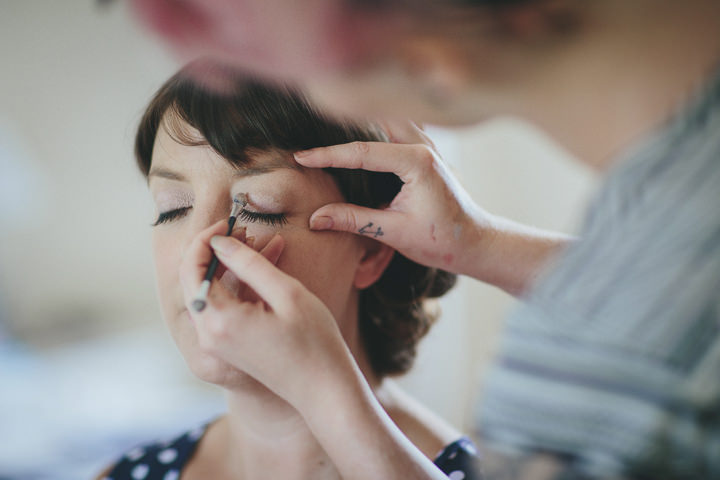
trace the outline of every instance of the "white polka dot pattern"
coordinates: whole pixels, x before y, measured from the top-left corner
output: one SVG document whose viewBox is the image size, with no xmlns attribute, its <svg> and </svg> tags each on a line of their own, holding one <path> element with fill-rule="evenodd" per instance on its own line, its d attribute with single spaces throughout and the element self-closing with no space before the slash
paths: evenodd
<svg viewBox="0 0 720 480">
<path fill-rule="evenodd" d="M 134 480 L 142 480 L 146 478 L 150 470 L 148 465 L 144 464 L 137 464 L 132 470 L 131 475 Z"/>
<path fill-rule="evenodd" d="M 145 454 L 145 450 L 139 447 L 132 450 L 126 454 L 126 456 L 129 460 L 133 462 L 138 460 Z"/>
<path fill-rule="evenodd" d="M 192 455 L 207 426 L 203 426 L 186 433 L 172 440 L 154 443 L 135 448 L 123 456 L 104 480 L 179 480 L 183 469 Z M 436 457 L 435 463 L 445 474 L 449 480 L 478 480 L 482 478 L 477 458 L 471 453 L 476 451 L 472 441 L 466 436 L 446 446 Z"/>
<path fill-rule="evenodd" d="M 205 427 L 203 426 L 204 427 L 199 427 L 193 430 L 187 434 L 189 440 L 197 440 L 203 435 L 205 431 Z"/>
<path fill-rule="evenodd" d="M 179 472 L 176 470 L 171 470 L 167 472 L 163 478 L 163 480 L 177 480 L 179 477 Z"/>
<path fill-rule="evenodd" d="M 163 450 L 159 453 L 157 457 L 159 462 L 163 464 L 168 464 L 172 462 L 176 459 L 178 455 L 176 450 L 172 448 L 168 448 Z"/>
</svg>

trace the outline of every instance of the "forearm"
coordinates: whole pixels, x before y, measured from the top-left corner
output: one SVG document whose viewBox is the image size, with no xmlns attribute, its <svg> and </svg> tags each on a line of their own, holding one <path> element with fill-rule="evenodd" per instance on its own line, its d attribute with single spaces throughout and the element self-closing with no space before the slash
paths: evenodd
<svg viewBox="0 0 720 480">
<path fill-rule="evenodd" d="M 345 480 L 366 480 L 410 478 L 420 480 L 447 480 L 446 476 L 405 437 L 382 408 L 356 367 L 353 376 L 356 381 L 350 381 L 346 378 L 343 382 L 329 387 L 305 408 L 303 414 L 310 428 Z"/>
<path fill-rule="evenodd" d="M 574 239 L 570 236 L 523 225 L 504 218 L 484 215 L 481 221 L 475 222 L 475 226 L 471 231 L 472 239 L 466 243 L 472 246 L 466 250 L 459 263 L 457 272 L 498 287 L 515 296 L 520 295 L 529 289 L 545 266 Z"/>
</svg>

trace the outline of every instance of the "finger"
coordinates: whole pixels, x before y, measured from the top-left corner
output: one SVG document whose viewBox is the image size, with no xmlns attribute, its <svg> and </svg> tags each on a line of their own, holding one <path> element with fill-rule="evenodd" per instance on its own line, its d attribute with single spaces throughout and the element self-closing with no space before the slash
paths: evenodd
<svg viewBox="0 0 720 480">
<path fill-rule="evenodd" d="M 277 233 L 266 245 L 260 252 L 266 258 L 274 265 L 276 265 L 283 250 L 285 245 L 283 238 Z"/>
<path fill-rule="evenodd" d="M 291 309 L 293 292 L 300 286 L 298 281 L 278 269 L 266 257 L 233 238 L 216 236 L 212 238 L 211 245 L 218 257 L 225 267 L 256 292 L 273 310 L 285 312 Z M 282 237 L 277 236 L 280 240 L 284 244 Z"/>
<path fill-rule="evenodd" d="M 284 248 L 284 241 L 280 235 L 276 234 L 259 252 L 275 266 Z M 244 301 L 257 302 L 262 300 L 257 293 L 245 284 L 245 288 L 241 297 Z M 252 248 L 248 239 L 245 243 Z"/>
<path fill-rule="evenodd" d="M 221 220 L 202 231 L 198 233 L 188 247 L 184 255 L 179 271 L 180 279 L 186 298 L 190 298 L 195 295 L 212 259 L 212 250 L 209 243 L 211 238 L 216 235 L 224 235 L 227 231 L 227 220 Z M 233 230 L 232 235 L 242 241 L 245 239 L 246 231 L 246 226 Z"/>
<path fill-rule="evenodd" d="M 406 183 L 411 177 L 411 173 L 427 161 L 432 161 L 434 157 L 433 153 L 428 145 L 420 144 L 409 145 L 380 142 L 353 142 L 351 143 L 317 148 L 295 153 L 295 158 L 298 163 L 307 167 L 320 168 L 331 167 L 353 169 L 361 169 L 380 172 L 391 172 L 396 174 Z"/>
<path fill-rule="evenodd" d="M 349 232 L 371 237 L 397 248 L 397 243 L 401 241 L 403 214 L 399 212 L 387 210 L 380 210 L 343 203 L 333 203 L 321 207 L 313 213 L 310 219 L 310 230 L 328 230 Z"/>
<path fill-rule="evenodd" d="M 397 143 L 410 144 L 423 143 L 435 148 L 434 144 L 425 132 L 418 125 L 411 121 L 389 120 L 385 120 L 380 123 L 392 143 Z"/>
<path fill-rule="evenodd" d="M 198 266 L 206 268 L 210 262 L 212 257 L 212 252 L 209 246 L 209 241 L 212 236 L 225 233 L 226 221 L 219 221 L 197 234 L 183 254 L 183 258 L 179 270 L 180 279 L 184 288 L 187 284 L 188 288 L 192 284 L 199 283 L 201 279 L 195 279 L 196 268 L 193 266 Z"/>
<path fill-rule="evenodd" d="M 240 299 L 236 293 L 230 291 L 221 284 L 214 284 L 208 294 L 206 306 L 201 312 L 191 310 L 192 316 L 203 316 L 203 321 L 195 324 L 200 334 L 208 329 L 216 331 L 216 336 L 222 332 L 221 336 L 226 337 L 233 332 L 237 333 L 253 318 L 257 318 L 257 314 L 264 311 L 261 300 L 253 292 L 249 292 Z M 255 315 L 250 314 L 255 311 Z M 243 320 L 243 322 L 236 321 Z"/>
</svg>

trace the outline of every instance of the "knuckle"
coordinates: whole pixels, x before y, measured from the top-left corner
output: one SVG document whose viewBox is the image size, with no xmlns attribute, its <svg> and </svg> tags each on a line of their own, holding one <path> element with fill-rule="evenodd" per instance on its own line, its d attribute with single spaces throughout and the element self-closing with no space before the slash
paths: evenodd
<svg viewBox="0 0 720 480">
<path fill-rule="evenodd" d="M 415 150 L 418 162 L 421 167 L 425 169 L 432 169 L 436 161 L 436 157 L 434 151 L 427 145 L 422 144 L 418 144 L 413 147 Z"/>
<path fill-rule="evenodd" d="M 289 282 L 286 292 L 286 296 L 289 306 L 297 306 L 303 301 L 305 292 L 304 288 L 300 283 L 296 281 Z"/>
<path fill-rule="evenodd" d="M 354 148 L 356 153 L 361 154 L 365 154 L 369 152 L 370 148 L 370 146 L 368 142 L 360 141 L 355 141 L 351 143 L 353 147 Z"/>
<path fill-rule="evenodd" d="M 207 316 L 207 318 L 203 319 L 203 323 L 208 334 L 211 339 L 217 341 L 226 339 L 229 335 L 229 322 L 226 321 L 225 315 L 224 315 L 219 312 L 213 315 Z"/>
<path fill-rule="evenodd" d="M 355 168 L 362 168 L 363 164 L 363 160 L 370 150 L 370 146 L 368 142 L 360 141 L 356 141 L 351 143 L 352 150 L 354 154 L 356 162 Z"/>
<path fill-rule="evenodd" d="M 358 229 L 359 220 L 356 214 L 353 210 L 347 209 L 341 217 L 341 224 L 344 230 L 349 231 L 357 231 Z"/>
<path fill-rule="evenodd" d="M 226 265 L 230 270 L 243 271 L 257 267 L 261 257 L 260 253 L 250 248 L 239 248 L 228 256 Z"/>
</svg>

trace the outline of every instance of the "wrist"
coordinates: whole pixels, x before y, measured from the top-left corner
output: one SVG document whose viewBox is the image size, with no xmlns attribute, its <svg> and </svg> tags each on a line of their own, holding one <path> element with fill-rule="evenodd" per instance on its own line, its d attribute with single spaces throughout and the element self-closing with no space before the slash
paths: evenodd
<svg viewBox="0 0 720 480">
<path fill-rule="evenodd" d="M 478 280 L 495 286 L 513 295 L 519 295 L 527 291 L 552 258 L 573 239 L 569 236 L 524 225 L 505 218 L 482 212 L 474 222 L 471 231 L 473 241 L 466 250 L 466 254 L 462 259 L 462 269 L 459 273 L 470 276 Z"/>
<path fill-rule="evenodd" d="M 503 232 L 499 225 L 502 220 L 478 208 L 474 211 L 467 213 L 463 225 L 455 230 L 461 233 L 456 237 L 458 248 L 455 257 L 455 265 L 454 272 L 463 275 L 468 276 L 487 283 L 492 276 L 492 272 L 494 267 L 493 263 L 496 259 L 496 245 L 502 243 L 498 238 Z"/>
<path fill-rule="evenodd" d="M 335 464 L 344 479 L 408 478 L 428 480 L 440 480 L 446 477 L 398 428 L 383 409 L 357 367 L 354 375 L 341 381 L 327 383 L 315 392 L 313 405 L 307 405 L 302 414 L 310 430 Z"/>
<path fill-rule="evenodd" d="M 316 425 L 322 426 L 326 425 L 329 412 L 340 412 L 340 410 L 347 410 L 347 418 L 351 420 L 353 412 L 357 417 L 374 401 L 374 396 L 370 387 L 348 348 L 341 358 L 335 357 L 332 365 L 315 378 L 311 385 L 305 384 L 299 397 L 296 407 L 305 419 L 309 426 Z"/>
</svg>

